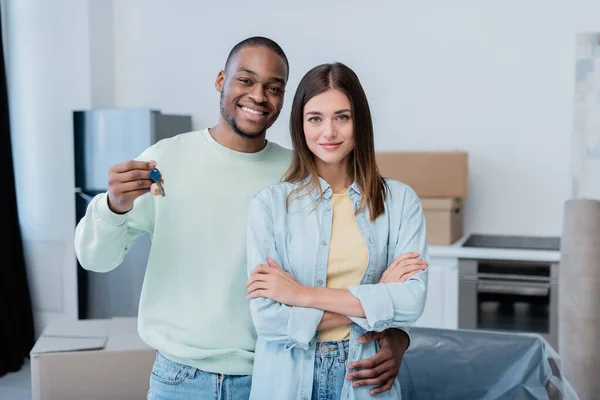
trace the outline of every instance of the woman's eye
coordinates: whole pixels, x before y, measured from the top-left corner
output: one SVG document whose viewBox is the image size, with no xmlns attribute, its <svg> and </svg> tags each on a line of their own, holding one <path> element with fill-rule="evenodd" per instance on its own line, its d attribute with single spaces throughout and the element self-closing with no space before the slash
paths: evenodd
<svg viewBox="0 0 600 400">
<path fill-rule="evenodd" d="M 320 122 L 320 118 L 318 117 L 310 117 L 308 121 L 312 123 L 316 123 Z"/>
<path fill-rule="evenodd" d="M 349 116 L 347 115 L 342 115 L 338 116 L 338 119 L 342 121 L 346 121 L 349 120 Z"/>
</svg>

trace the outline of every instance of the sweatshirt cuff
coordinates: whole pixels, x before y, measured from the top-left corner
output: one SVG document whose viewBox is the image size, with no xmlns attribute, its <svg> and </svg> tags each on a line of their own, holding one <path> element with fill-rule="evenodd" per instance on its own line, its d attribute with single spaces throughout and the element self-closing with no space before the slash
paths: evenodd
<svg viewBox="0 0 600 400">
<path fill-rule="evenodd" d="M 124 225 L 127 221 L 127 213 L 123 214 L 119 214 L 115 213 L 109 208 L 108 203 L 108 197 L 107 192 L 99 196 L 94 205 L 95 210 L 97 214 L 101 220 L 109 225 L 118 227 Z"/>
</svg>

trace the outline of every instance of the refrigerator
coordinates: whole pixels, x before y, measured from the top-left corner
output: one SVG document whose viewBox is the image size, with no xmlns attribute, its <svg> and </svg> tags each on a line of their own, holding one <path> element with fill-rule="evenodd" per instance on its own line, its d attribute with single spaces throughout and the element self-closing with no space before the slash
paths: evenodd
<svg viewBox="0 0 600 400">
<path fill-rule="evenodd" d="M 107 192 L 108 172 L 113 165 L 136 158 L 147 148 L 163 139 L 192 130 L 192 119 L 190 115 L 165 114 L 155 109 L 114 108 L 110 109 L 73 110 L 73 123 L 76 224 L 84 216 L 89 203 L 96 194 Z M 79 319 L 90 319 L 137 316 L 140 295 L 148 258 L 150 243 L 149 234 L 144 234 L 129 250 L 122 264 L 110 272 L 100 273 L 85 270 L 77 262 L 79 314 Z"/>
</svg>

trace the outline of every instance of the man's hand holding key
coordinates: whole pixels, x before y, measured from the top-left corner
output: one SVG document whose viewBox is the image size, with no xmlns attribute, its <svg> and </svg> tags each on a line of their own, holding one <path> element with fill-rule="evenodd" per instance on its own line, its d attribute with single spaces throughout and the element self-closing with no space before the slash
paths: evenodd
<svg viewBox="0 0 600 400">
<path fill-rule="evenodd" d="M 133 207 L 134 200 L 140 196 L 154 190 L 153 194 L 161 194 L 161 191 L 157 184 L 151 179 L 150 172 L 156 167 L 156 163 L 152 161 L 147 162 L 130 160 L 116 165 L 109 170 L 108 193 L 108 206 L 115 213 L 122 214 L 130 211 Z M 162 185 L 162 177 L 160 181 Z"/>
</svg>

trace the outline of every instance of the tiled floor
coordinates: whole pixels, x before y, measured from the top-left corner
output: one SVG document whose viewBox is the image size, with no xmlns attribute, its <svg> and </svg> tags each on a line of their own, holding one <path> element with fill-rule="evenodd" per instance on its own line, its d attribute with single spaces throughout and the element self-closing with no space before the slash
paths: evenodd
<svg viewBox="0 0 600 400">
<path fill-rule="evenodd" d="M 31 392 L 30 367 L 29 361 L 26 362 L 19 372 L 10 373 L 0 378 L 0 399 L 13 400 L 31 400 L 32 396 Z"/>
</svg>

